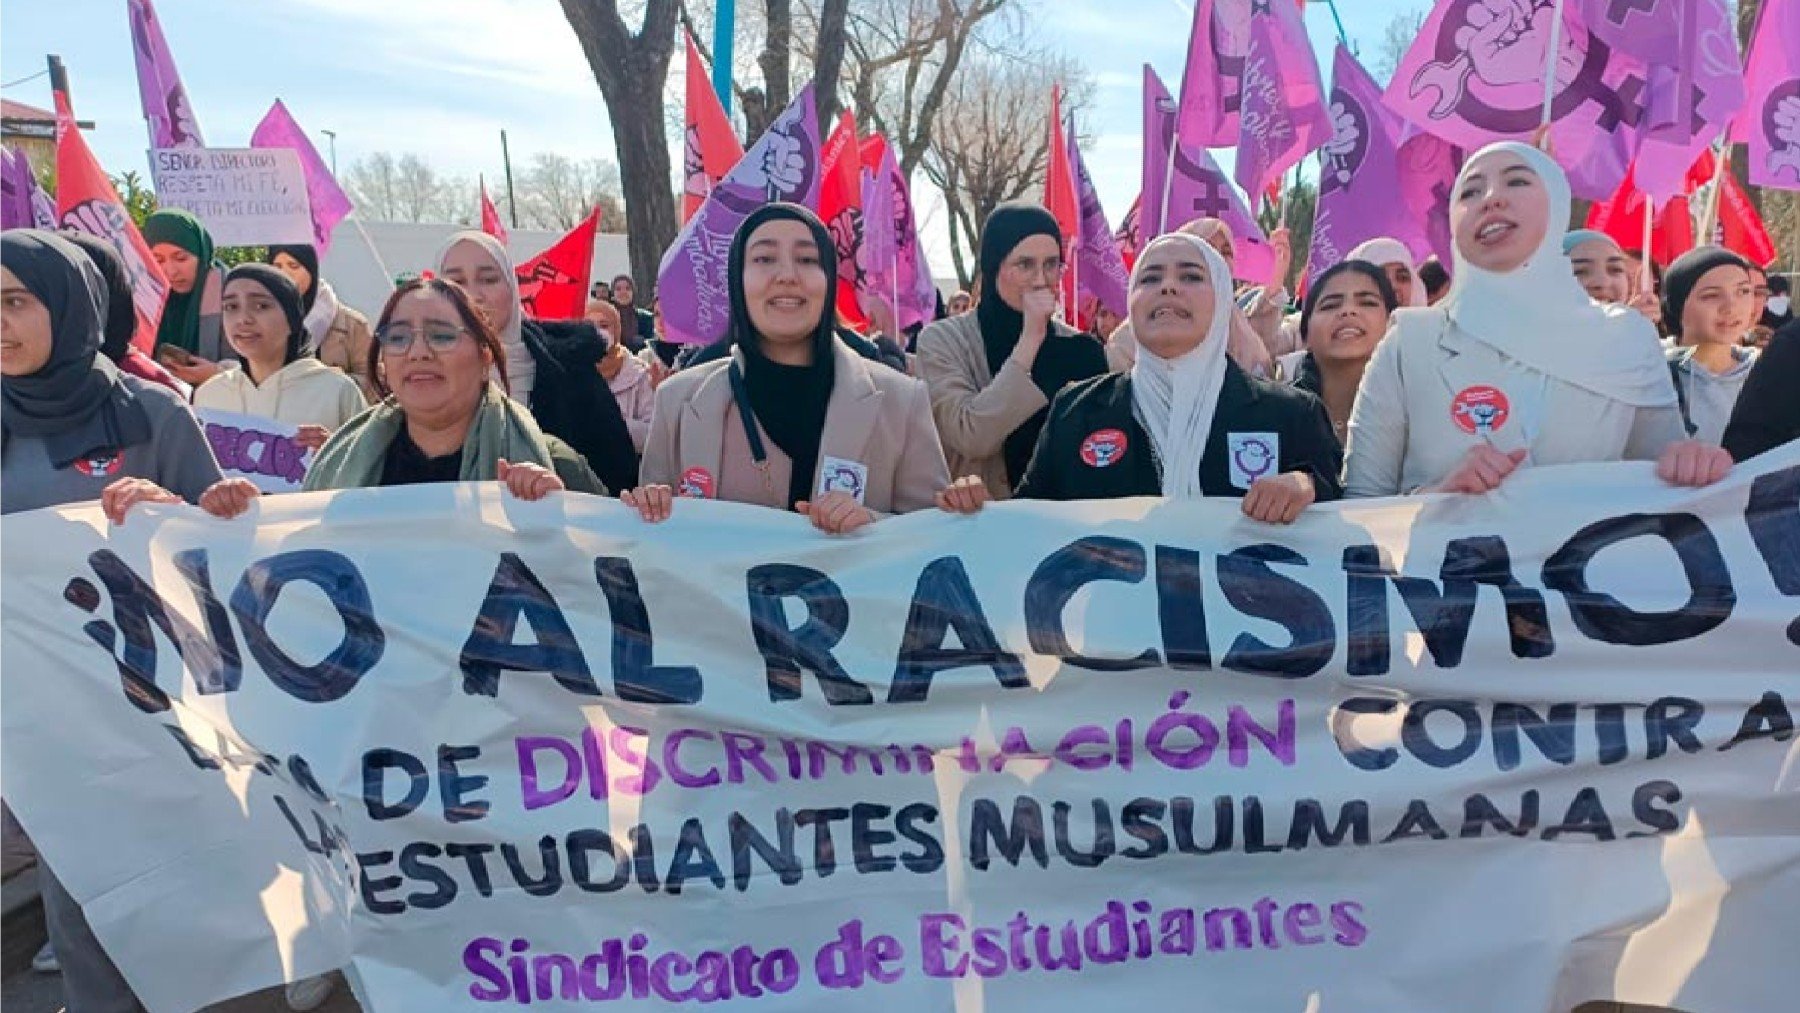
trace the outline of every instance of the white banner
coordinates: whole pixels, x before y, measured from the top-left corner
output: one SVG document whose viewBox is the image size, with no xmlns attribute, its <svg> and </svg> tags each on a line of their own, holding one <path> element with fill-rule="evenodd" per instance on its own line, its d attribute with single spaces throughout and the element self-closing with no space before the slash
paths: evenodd
<svg viewBox="0 0 1800 1013">
<path fill-rule="evenodd" d="M 149 155 L 158 203 L 162 206 L 186 209 L 201 220 L 219 248 L 276 244 L 313 244 L 314 238 L 305 175 L 297 152 L 289 149 L 180 148 L 150 150 Z"/>
<path fill-rule="evenodd" d="M 1800 743 L 1800 444 L 1699 492 L 1662 487 L 1643 463 L 1522 471 L 1494 495 L 1355 502 L 1313 509 L 1290 529 L 1251 523 L 1229 501 L 997 505 L 972 520 L 927 512 L 830 539 L 791 514 L 690 500 L 653 528 L 610 501 L 568 494 L 523 504 L 487 484 L 266 498 L 238 522 L 218 523 L 187 507 L 144 507 L 119 529 L 85 506 L 4 520 L 4 793 L 152 1011 L 183 1011 L 282 979 L 344 967 L 370 1011 L 609 1006 L 650 1010 L 721 1001 L 769 1010 L 1548 1011 L 1609 999 L 1706 1013 L 1784 1010 L 1800 992 Z"/>
<path fill-rule="evenodd" d="M 247 478 L 265 493 L 289 493 L 301 491 L 313 451 L 295 441 L 298 428 L 264 417 L 213 409 L 195 408 L 194 413 L 200 422 L 216 459 L 227 476 Z"/>
</svg>

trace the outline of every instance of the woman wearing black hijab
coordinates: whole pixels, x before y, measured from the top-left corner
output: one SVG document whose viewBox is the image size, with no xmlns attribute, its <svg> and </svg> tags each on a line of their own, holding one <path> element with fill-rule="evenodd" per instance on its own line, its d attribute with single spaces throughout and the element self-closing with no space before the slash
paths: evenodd
<svg viewBox="0 0 1800 1013">
<path fill-rule="evenodd" d="M 1067 384 L 1103 374 L 1108 370 L 1103 347 L 1093 336 L 1078 333 L 1052 319 L 1058 303 L 1062 270 L 1062 237 L 1053 216 L 1039 205 L 1003 204 L 988 217 L 980 240 L 981 295 L 975 312 L 934 322 L 918 335 L 917 369 L 930 391 L 932 409 L 952 473 L 979 476 L 996 497 L 1008 496 L 1024 473 L 1052 398 Z"/>
<path fill-rule="evenodd" d="M 193 502 L 222 475 L 200 429 L 184 403 L 166 389 L 124 375 L 101 353 L 102 325 L 108 316 L 108 293 L 100 272 L 78 246 L 50 232 L 12 229 L 0 235 L 0 441 L 0 515 L 97 499 L 116 524 L 137 502 Z M 79 906 L 48 866 L 42 891 L 52 948 L 62 969 L 65 1004 L 72 1010 L 135 1008 L 133 993 L 90 930 Z"/>
<path fill-rule="evenodd" d="M 107 296 L 107 311 L 102 330 L 102 353 L 126 374 L 167 387 L 185 400 L 191 393 L 191 389 L 151 357 L 131 344 L 138 325 L 132 286 L 123 260 L 110 242 L 92 234 L 74 230 L 66 230 L 58 234 L 80 249 L 98 270 Z"/>
<path fill-rule="evenodd" d="M 887 513 L 903 513 L 964 500 L 966 485 L 947 493 L 948 474 L 932 423 L 924 385 L 891 369 L 873 365 L 849 349 L 834 332 L 835 248 L 827 230 L 811 211 L 793 204 L 770 204 L 750 214 L 734 236 L 728 263 L 730 355 L 677 373 L 659 388 L 642 466 L 643 485 L 621 497 L 649 522 L 668 518 L 674 497 L 710 498 L 800 511 L 827 533 L 848 533 Z"/>
<path fill-rule="evenodd" d="M 307 336 L 307 352 L 325 364 L 341 371 L 356 381 L 369 401 L 379 400 L 373 380 L 367 371 L 373 337 L 369 321 L 362 313 L 340 303 L 332 287 L 321 278 L 318 254 L 310 244 L 269 246 L 267 262 L 288 276 L 300 293 Z"/>
</svg>

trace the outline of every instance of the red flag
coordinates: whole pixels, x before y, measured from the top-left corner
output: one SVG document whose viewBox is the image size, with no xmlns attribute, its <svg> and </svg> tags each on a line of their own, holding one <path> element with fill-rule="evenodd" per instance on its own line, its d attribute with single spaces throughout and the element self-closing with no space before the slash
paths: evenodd
<svg viewBox="0 0 1800 1013">
<path fill-rule="evenodd" d="M 1064 319 L 1073 326 L 1077 319 L 1077 281 L 1074 271 L 1074 245 L 1080 234 L 1080 206 L 1075 187 L 1074 174 L 1064 133 L 1060 105 L 1060 86 L 1053 86 L 1051 115 L 1049 127 L 1049 167 L 1045 190 L 1045 206 L 1056 220 L 1063 239 L 1062 257 L 1065 268 L 1061 283 Z"/>
<path fill-rule="evenodd" d="M 1717 175 L 1721 191 L 1715 198 L 1718 202 L 1717 221 L 1709 241 L 1725 247 L 1755 264 L 1766 267 L 1776 259 L 1777 250 L 1766 226 L 1735 175 L 1727 164 L 1726 171 Z M 1703 168 L 1707 179 L 1711 179 L 1716 168 L 1713 154 L 1708 150 L 1694 168 L 1697 172 Z"/>
<path fill-rule="evenodd" d="M 823 177 L 821 185 L 819 214 L 833 238 L 838 268 L 836 304 L 838 311 L 855 329 L 864 330 L 870 324 L 857 299 L 858 264 L 856 253 L 862 242 L 861 167 L 855 122 L 851 113 L 844 110 L 835 129 L 825 143 L 822 153 Z"/>
<path fill-rule="evenodd" d="M 1592 205 L 1585 226 L 1603 232 L 1628 250 L 1641 250 L 1644 244 L 1644 218 L 1646 198 L 1635 186 L 1635 173 L 1629 171 L 1611 198 Z M 1683 195 L 1657 207 L 1649 255 L 1655 263 L 1665 266 L 1694 246 L 1693 227 L 1688 196 Z M 1711 168 L 1710 155 L 1705 155 L 1690 169 L 1686 182 L 1689 192 L 1707 179 Z"/>
<path fill-rule="evenodd" d="M 150 249 L 127 212 L 119 195 L 77 128 L 65 86 L 55 87 L 57 155 L 56 211 L 59 227 L 90 233 L 109 242 L 120 255 L 132 288 L 137 324 L 133 344 L 148 355 L 153 352 L 169 284 L 152 257 Z"/>
<path fill-rule="evenodd" d="M 698 210 L 712 190 L 744 156 L 744 151 L 713 88 L 692 38 L 689 34 L 686 38 L 686 81 L 683 210 L 682 219 L 684 223 Z"/>
<path fill-rule="evenodd" d="M 508 243 L 508 235 L 496 207 L 490 199 L 483 179 L 480 183 L 480 196 L 481 230 L 496 239 L 504 246 Z"/>
<path fill-rule="evenodd" d="M 601 211 L 596 207 L 591 214 L 550 248 L 516 268 L 521 300 L 525 313 L 535 319 L 580 319 L 585 311 L 595 239 Z"/>
</svg>

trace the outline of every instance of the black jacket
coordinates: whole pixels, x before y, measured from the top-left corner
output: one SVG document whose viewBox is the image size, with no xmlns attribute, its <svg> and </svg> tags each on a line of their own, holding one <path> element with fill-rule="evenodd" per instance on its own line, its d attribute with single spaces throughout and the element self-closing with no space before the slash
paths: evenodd
<svg viewBox="0 0 1800 1013">
<path fill-rule="evenodd" d="M 1787 325 L 1774 336 L 1745 381 L 1723 437 L 1723 445 L 1736 461 L 1743 461 L 1800 437 L 1800 356 L 1800 319 Z"/>
<path fill-rule="evenodd" d="M 1015 494 L 1016 498 L 1055 500 L 1107 499 L 1161 495 L 1161 483 L 1148 436 L 1134 416 L 1130 374 L 1114 373 L 1069 385 L 1056 396 L 1025 475 Z M 1200 470 L 1204 495 L 1241 498 L 1248 488 L 1232 484 L 1231 435 L 1275 434 L 1277 467 L 1266 474 L 1306 471 L 1313 478 L 1318 502 L 1340 499 L 1342 453 L 1323 405 L 1313 395 L 1251 376 L 1229 363 Z M 1251 474 L 1261 469 L 1253 459 L 1244 466 Z"/>
<path fill-rule="evenodd" d="M 639 460 L 617 401 L 596 367 L 605 350 L 604 338 L 592 324 L 585 321 L 548 321 L 526 320 L 521 335 L 537 366 L 530 408 L 541 429 L 563 440 L 585 459 L 607 489 L 616 492 L 636 487 Z"/>
</svg>

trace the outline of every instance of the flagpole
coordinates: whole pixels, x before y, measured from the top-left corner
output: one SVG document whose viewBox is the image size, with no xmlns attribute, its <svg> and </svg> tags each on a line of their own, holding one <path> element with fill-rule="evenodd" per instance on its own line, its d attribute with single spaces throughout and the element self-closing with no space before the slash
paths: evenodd
<svg viewBox="0 0 1800 1013">
<path fill-rule="evenodd" d="M 1654 199 L 1646 193 L 1645 198 L 1645 216 L 1643 232 L 1640 286 L 1640 292 L 1647 293 L 1654 293 L 1654 281 L 1652 265 L 1652 250 L 1654 225 L 1656 208 Z"/>
<path fill-rule="evenodd" d="M 1697 245 L 1710 245 L 1718 219 L 1724 179 L 1729 170 L 1730 145 L 1729 140 L 1729 126 L 1721 138 L 1721 147 L 1715 158 L 1715 167 L 1711 184 L 1712 190 L 1702 215 L 1702 227 L 1697 238 Z"/>
<path fill-rule="evenodd" d="M 1555 0 L 1545 73 L 1544 93 L 1541 122 L 1541 126 L 1549 126 L 1552 122 L 1556 80 L 1556 70 L 1563 26 L 1563 16 L 1564 0 Z"/>
<path fill-rule="evenodd" d="M 1341 44 L 1348 50 L 1350 45 L 1342 20 L 1334 0 L 1325 0 L 1329 10 L 1333 17 Z"/>
<path fill-rule="evenodd" d="M 391 286 L 394 281 L 394 277 L 390 272 L 376 245 L 364 226 L 358 213 L 353 211 L 347 218 L 353 225 L 364 243 L 382 276 Z"/>
<path fill-rule="evenodd" d="M 1170 216 L 1169 202 L 1172 196 L 1172 183 L 1175 170 L 1176 155 L 1179 142 L 1179 133 L 1177 129 L 1171 132 L 1170 142 L 1159 214 L 1154 234 L 1144 238 L 1143 245 L 1148 245 L 1148 241 L 1169 231 L 1168 220 Z"/>
</svg>

